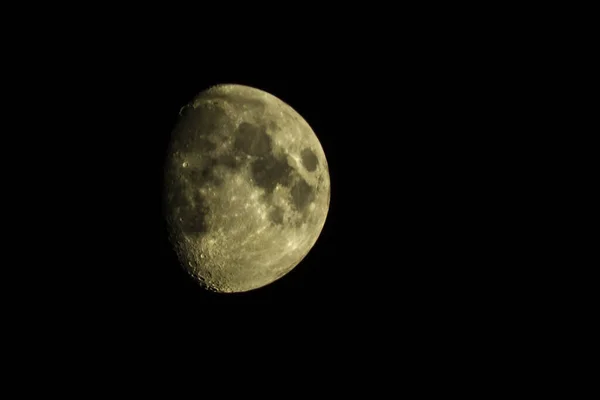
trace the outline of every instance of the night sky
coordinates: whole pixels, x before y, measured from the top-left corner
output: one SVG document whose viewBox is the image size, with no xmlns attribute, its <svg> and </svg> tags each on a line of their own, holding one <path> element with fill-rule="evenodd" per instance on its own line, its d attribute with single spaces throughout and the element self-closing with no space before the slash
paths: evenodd
<svg viewBox="0 0 600 400">
<path fill-rule="evenodd" d="M 435 38 L 384 42 L 351 40 L 290 46 L 277 55 L 266 47 L 248 45 L 238 52 L 202 47 L 190 41 L 162 40 L 158 33 L 155 40 L 119 39 L 107 43 L 101 38 L 52 53 L 57 62 L 40 72 L 31 71 L 33 99 L 51 93 L 52 112 L 41 109 L 35 118 L 45 121 L 47 142 L 36 141 L 36 148 L 47 150 L 58 167 L 50 172 L 39 162 L 30 176 L 52 181 L 49 200 L 37 200 L 29 210 L 44 209 L 53 222 L 31 224 L 25 237 L 42 234 L 48 250 L 35 249 L 50 262 L 27 268 L 30 288 L 19 303 L 34 311 L 43 325 L 88 333 L 99 350 L 114 342 L 144 351 L 155 346 L 164 349 L 184 343 L 211 351 L 213 343 L 251 344 L 272 341 L 274 348 L 299 349 L 306 339 L 369 355 L 392 343 L 427 347 L 451 337 L 481 324 L 506 298 L 498 295 L 509 272 L 498 225 L 504 211 L 496 202 L 503 192 L 493 185 L 495 149 L 507 135 L 486 94 L 500 92 L 503 80 L 488 73 L 483 60 L 468 46 L 462 49 Z M 329 215 L 316 245 L 294 270 L 269 286 L 242 294 L 217 294 L 204 291 L 181 268 L 170 245 L 162 212 L 163 165 L 170 136 L 181 108 L 203 89 L 219 83 L 235 83 L 256 87 L 281 98 L 306 119 L 321 142 L 329 164 L 331 195 Z M 24 260 L 33 252 L 29 247 L 22 252 Z M 22 127 L 27 125 L 31 115 L 20 120 Z"/>
</svg>

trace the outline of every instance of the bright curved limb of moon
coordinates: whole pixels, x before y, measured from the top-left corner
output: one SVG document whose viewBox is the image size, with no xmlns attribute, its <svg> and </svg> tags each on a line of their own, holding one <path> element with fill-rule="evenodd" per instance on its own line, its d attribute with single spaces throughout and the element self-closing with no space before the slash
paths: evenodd
<svg viewBox="0 0 600 400">
<path fill-rule="evenodd" d="M 203 287 L 216 292 L 243 292 L 262 287 L 280 278 L 294 268 L 308 253 L 316 242 L 324 226 L 330 202 L 330 181 L 327 162 L 321 145 L 308 123 L 291 107 L 271 94 L 246 86 L 229 84 L 215 86 L 201 93 L 179 112 L 181 116 L 172 136 L 165 171 L 165 215 L 168 223 L 170 239 L 183 266 Z"/>
</svg>

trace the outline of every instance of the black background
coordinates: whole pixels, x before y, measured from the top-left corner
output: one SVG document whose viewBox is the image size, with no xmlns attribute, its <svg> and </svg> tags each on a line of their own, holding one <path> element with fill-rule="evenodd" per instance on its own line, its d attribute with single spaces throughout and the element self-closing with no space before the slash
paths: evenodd
<svg viewBox="0 0 600 400">
<path fill-rule="evenodd" d="M 542 176 L 555 175 L 536 155 L 563 160 L 560 151 L 540 149 L 556 127 L 539 128 L 542 120 L 551 125 L 561 116 L 545 105 L 556 100 L 555 69 L 564 59 L 555 46 L 572 45 L 559 18 L 543 16 L 544 10 L 459 8 L 455 4 L 381 7 L 359 3 L 332 7 L 274 5 L 259 18 L 228 2 L 224 11 L 210 10 L 216 3 L 172 7 L 149 3 L 135 7 L 27 5 L 24 13 L 6 11 L 2 43 L 3 148 L 4 255 L 1 273 L 3 358 L 20 391 L 62 389 L 88 393 L 129 387 L 137 392 L 165 385 L 170 399 L 177 388 L 191 382 L 194 396 L 228 395 L 234 390 L 252 388 L 285 396 L 315 384 L 372 398 L 375 392 L 442 391 L 477 391 L 474 382 L 494 391 L 528 380 L 541 362 L 556 366 L 548 333 L 560 331 L 556 326 L 531 329 L 539 319 L 566 305 L 548 303 L 551 294 L 568 297 L 561 285 L 541 282 L 548 275 L 561 277 L 571 261 L 550 272 L 539 256 L 557 253 L 539 234 L 540 226 L 553 234 L 554 210 L 540 211 L 548 199 L 532 197 Z M 222 295 L 204 292 L 180 268 L 167 240 L 161 209 L 163 160 L 179 109 L 201 91 L 217 83 L 239 83 L 266 90 L 291 105 L 310 123 L 324 148 L 331 174 L 331 207 L 323 232 L 307 258 L 285 277 L 266 287 L 246 294 Z M 551 37 L 537 23 L 548 24 L 561 33 Z M 554 139 L 558 144 L 573 127 L 561 129 Z M 254 378 L 250 384 L 239 383 L 246 375 Z M 539 51 L 551 55 L 535 60 Z"/>
<path fill-rule="evenodd" d="M 409 353 L 457 349 L 444 343 L 475 339 L 472 335 L 489 329 L 487 317 L 500 302 L 493 294 L 500 291 L 502 255 L 491 232 L 504 210 L 490 204 L 503 194 L 490 185 L 494 172 L 489 164 L 505 137 L 496 102 L 508 75 L 497 71 L 496 56 L 482 50 L 490 42 L 406 26 L 396 29 L 394 24 L 380 24 L 386 32 L 366 34 L 361 24 L 343 34 L 335 30 L 327 38 L 283 33 L 284 44 L 256 39 L 260 33 L 238 34 L 239 45 L 214 44 L 180 32 L 168 36 L 168 26 L 151 23 L 153 35 L 134 29 L 79 36 L 68 30 L 58 37 L 40 37 L 34 59 L 23 68 L 27 87 L 19 132 L 32 132 L 34 122 L 41 122 L 40 136 L 23 148 L 34 147 L 52 161 L 22 165 L 44 196 L 18 197 L 37 221 L 18 237 L 43 236 L 36 252 L 24 243 L 21 256 L 27 276 L 25 288 L 11 300 L 32 312 L 17 314 L 57 333 L 47 335 L 67 345 L 113 354 L 125 349 L 147 357 L 159 351 L 170 353 L 181 346 L 204 352 L 209 359 L 227 349 L 281 352 L 287 356 L 311 349 L 327 349 L 354 357 L 379 355 L 399 346 Z M 161 207 L 163 164 L 169 138 L 181 108 L 202 90 L 219 83 L 239 83 L 263 89 L 288 103 L 308 121 L 322 144 L 330 167 L 331 207 L 320 239 L 299 266 L 272 285 L 247 293 L 222 295 L 204 291 L 181 269 L 167 240 Z M 41 262 L 26 261 L 39 254 Z"/>
<path fill-rule="evenodd" d="M 447 66 L 440 70 L 438 59 L 407 57 L 357 60 L 340 58 L 324 59 L 318 54 L 305 53 L 304 58 L 320 65 L 307 68 L 291 59 L 275 64 L 249 66 L 234 59 L 212 66 L 211 56 L 160 60 L 164 55 L 153 52 L 132 56 L 107 67 L 109 71 L 92 69 L 94 75 L 83 81 L 86 92 L 99 94 L 90 104 L 83 100 L 80 106 L 87 110 L 79 124 L 94 133 L 83 144 L 89 152 L 80 153 L 87 168 L 80 179 L 77 170 L 72 170 L 74 182 L 85 180 L 84 199 L 91 199 L 92 211 L 83 199 L 75 202 L 85 217 L 80 239 L 90 236 L 83 248 L 71 252 L 75 262 L 82 264 L 78 272 L 67 277 L 93 310 L 101 313 L 109 325 L 123 323 L 134 328 L 154 324 L 220 332 L 221 325 L 255 326 L 260 314 L 269 315 L 262 324 L 272 327 L 293 323 L 311 329 L 342 324 L 342 330 L 371 326 L 372 321 L 395 326 L 400 319 L 430 320 L 445 317 L 453 320 L 468 307 L 475 307 L 471 295 L 487 289 L 483 280 L 475 288 L 470 283 L 481 270 L 471 264 L 479 253 L 474 246 L 478 221 L 467 220 L 463 210 L 473 213 L 484 194 L 473 190 L 480 179 L 466 155 L 473 146 L 469 125 L 474 123 L 471 95 Z M 239 83 L 266 90 L 290 104 L 310 123 L 322 144 L 329 163 L 331 179 L 331 206 L 325 227 L 315 247 L 298 267 L 274 284 L 248 293 L 223 295 L 204 292 L 181 269 L 167 240 L 161 212 L 162 170 L 167 143 L 180 109 L 202 90 L 219 83 Z"/>
</svg>

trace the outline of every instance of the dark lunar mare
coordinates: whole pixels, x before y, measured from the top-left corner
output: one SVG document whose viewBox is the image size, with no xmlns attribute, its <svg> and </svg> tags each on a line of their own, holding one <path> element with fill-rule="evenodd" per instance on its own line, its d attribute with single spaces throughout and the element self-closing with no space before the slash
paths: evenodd
<svg viewBox="0 0 600 400">
<path fill-rule="evenodd" d="M 303 179 L 301 177 L 293 186 L 291 189 L 292 203 L 296 208 L 297 210 L 302 211 L 307 207 L 310 202 L 314 201 L 315 197 L 314 189 Z"/>
<path fill-rule="evenodd" d="M 317 169 L 318 161 L 317 157 L 311 149 L 307 148 L 306 148 L 302 150 L 301 155 L 302 162 L 304 166 L 309 172 L 313 172 Z"/>
<path fill-rule="evenodd" d="M 263 125 L 254 125 L 246 122 L 242 122 L 234 134 L 234 151 L 238 154 L 248 155 L 258 157 L 250 164 L 250 170 L 256 185 L 264 189 L 268 193 L 272 193 L 277 184 L 285 186 L 289 186 L 297 174 L 292 167 L 290 167 L 284 155 L 278 156 L 273 153 L 273 148 L 272 139 Z"/>
<path fill-rule="evenodd" d="M 264 156 L 272 152 L 272 141 L 264 126 L 253 125 L 243 121 L 235 131 L 234 147 L 237 151 L 254 156 Z"/>
<path fill-rule="evenodd" d="M 250 164 L 250 170 L 256 185 L 264 189 L 270 195 L 277 185 L 291 187 L 292 203 L 297 210 L 302 211 L 315 197 L 314 189 L 290 166 L 284 156 L 274 155 L 272 140 L 268 133 L 265 126 L 242 122 L 234 133 L 234 152 L 258 157 Z M 301 154 L 303 164 L 308 171 L 316 170 L 318 163 L 317 157 L 312 150 L 305 148 Z M 274 223 L 283 223 L 283 211 L 274 211 L 270 217 Z"/>
<path fill-rule="evenodd" d="M 268 193 L 272 193 L 278 183 L 284 186 L 288 186 L 292 181 L 292 176 L 297 174 L 288 164 L 286 160 L 282 160 L 272 155 L 268 155 L 255 160 L 251 165 L 251 170 L 252 176 L 255 181 L 256 185 L 264 189 Z"/>
</svg>

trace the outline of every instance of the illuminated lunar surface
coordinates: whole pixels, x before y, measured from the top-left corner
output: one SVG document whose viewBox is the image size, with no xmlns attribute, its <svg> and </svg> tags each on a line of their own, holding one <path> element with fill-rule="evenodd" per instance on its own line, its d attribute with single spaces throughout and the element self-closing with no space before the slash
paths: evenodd
<svg viewBox="0 0 600 400">
<path fill-rule="evenodd" d="M 181 116 L 172 136 L 165 171 L 165 212 L 171 241 L 183 266 L 205 288 L 218 292 L 243 292 L 262 287 L 280 278 L 294 268 L 314 246 L 323 228 L 329 208 L 330 184 L 327 161 L 319 140 L 307 122 L 293 109 L 275 96 L 255 88 L 233 84 L 215 86 L 201 93 L 179 112 Z"/>
</svg>

